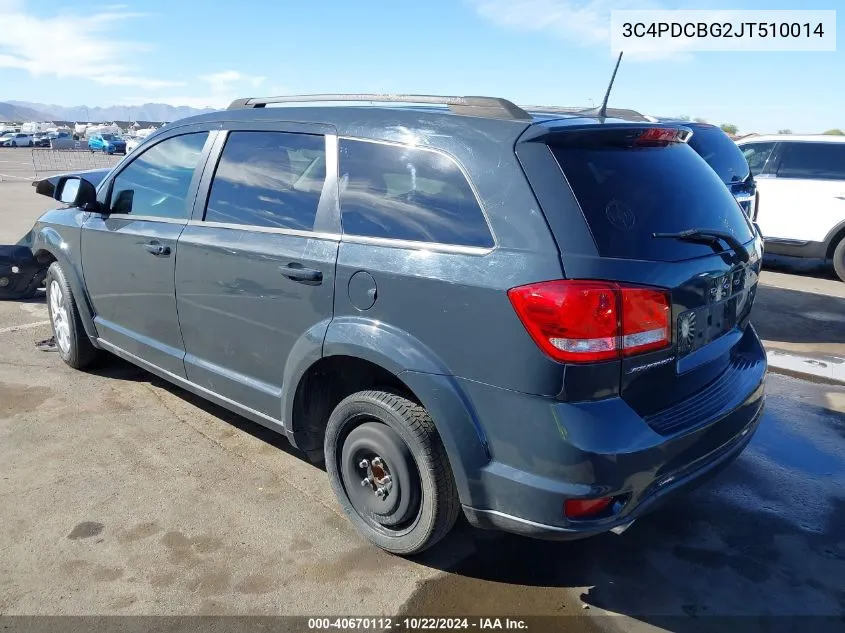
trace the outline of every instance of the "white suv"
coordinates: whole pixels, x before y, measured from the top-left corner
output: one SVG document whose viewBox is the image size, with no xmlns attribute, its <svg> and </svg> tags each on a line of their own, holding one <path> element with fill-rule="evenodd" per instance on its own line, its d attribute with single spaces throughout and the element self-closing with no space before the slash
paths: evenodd
<svg viewBox="0 0 845 633">
<path fill-rule="evenodd" d="M 748 162 L 757 184 L 758 199 L 755 219 L 764 235 L 766 253 L 816 260 L 832 261 L 837 275 L 845 282 L 845 137 L 825 135 L 800 136 L 796 135 L 770 135 L 745 138 L 737 142 Z"/>
</svg>

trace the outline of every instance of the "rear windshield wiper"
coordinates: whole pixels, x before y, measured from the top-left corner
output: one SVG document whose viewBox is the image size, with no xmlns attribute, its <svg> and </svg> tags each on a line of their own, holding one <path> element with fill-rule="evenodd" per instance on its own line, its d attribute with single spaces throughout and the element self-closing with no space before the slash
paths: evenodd
<svg viewBox="0 0 845 633">
<path fill-rule="evenodd" d="M 712 229 L 687 229 L 687 230 L 671 233 L 653 233 L 653 238 L 662 238 L 709 243 L 714 244 L 721 240 L 728 244 L 736 253 L 743 262 L 748 262 L 750 258 L 748 251 L 742 243 L 734 236 L 728 232 Z"/>
</svg>

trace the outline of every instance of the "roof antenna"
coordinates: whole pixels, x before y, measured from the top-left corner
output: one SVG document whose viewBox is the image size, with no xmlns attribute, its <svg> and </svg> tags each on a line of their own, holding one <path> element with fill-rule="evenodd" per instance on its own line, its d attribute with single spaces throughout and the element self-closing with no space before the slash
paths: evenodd
<svg viewBox="0 0 845 633">
<path fill-rule="evenodd" d="M 583 114 L 594 116 L 602 119 L 607 118 L 607 107 L 609 98 L 623 54 L 623 52 L 620 52 L 609 84 L 603 100 L 600 106 L 583 112 Z"/>
</svg>

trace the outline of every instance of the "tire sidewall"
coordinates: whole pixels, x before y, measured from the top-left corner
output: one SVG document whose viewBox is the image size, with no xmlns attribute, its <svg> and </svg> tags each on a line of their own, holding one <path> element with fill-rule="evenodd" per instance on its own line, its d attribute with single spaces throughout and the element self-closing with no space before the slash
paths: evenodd
<svg viewBox="0 0 845 633">
<path fill-rule="evenodd" d="M 377 546 L 395 554 L 410 553 L 419 550 L 422 544 L 429 538 L 436 520 L 436 480 L 425 462 L 425 448 L 419 438 L 410 430 L 396 411 L 371 397 L 354 395 L 341 402 L 332 413 L 327 424 L 325 443 L 325 464 L 333 490 L 347 516 L 359 531 Z M 420 481 L 420 510 L 414 527 L 400 536 L 385 534 L 376 530 L 364 520 L 353 506 L 346 492 L 338 463 L 342 446 L 348 433 L 367 418 L 383 423 L 397 433 L 410 450 Z"/>
<path fill-rule="evenodd" d="M 841 281 L 845 282 L 845 239 L 842 239 L 834 250 L 833 259 L 834 270 Z"/>
<path fill-rule="evenodd" d="M 77 327 L 78 320 L 76 316 L 75 307 L 71 290 L 62 270 L 59 264 L 53 262 L 48 271 L 45 282 L 47 307 L 52 332 L 55 337 L 54 317 L 51 306 L 50 295 L 52 284 L 58 284 L 62 292 L 63 302 L 67 315 L 70 343 L 66 353 L 56 342 L 56 349 L 64 362 L 71 366 L 76 366 L 79 361 L 79 339 L 80 333 Z"/>
</svg>

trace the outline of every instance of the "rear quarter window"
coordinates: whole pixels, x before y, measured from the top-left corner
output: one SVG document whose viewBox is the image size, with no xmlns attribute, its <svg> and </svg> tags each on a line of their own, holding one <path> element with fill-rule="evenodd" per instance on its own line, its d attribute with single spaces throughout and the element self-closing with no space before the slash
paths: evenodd
<svg viewBox="0 0 845 633">
<path fill-rule="evenodd" d="M 601 256 L 631 259 L 677 261 L 713 254 L 713 249 L 709 245 L 652 237 L 655 232 L 676 232 L 692 228 L 728 231 L 743 243 L 753 240 L 753 233 L 744 214 L 724 183 L 702 158 L 685 143 L 673 143 L 662 147 L 623 148 L 611 146 L 575 145 L 552 147 L 552 151 L 577 198 Z"/>
<path fill-rule="evenodd" d="M 833 180 L 845 180 L 845 143 L 805 142 L 785 142 L 782 157 L 777 172 L 777 178 Z"/>
<path fill-rule="evenodd" d="M 494 241 L 481 208 L 465 176 L 453 159 L 437 152 L 413 147 L 347 139 L 340 139 L 341 210 L 344 234 L 351 235 L 475 247 L 493 247 Z"/>
</svg>

